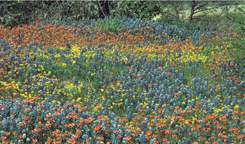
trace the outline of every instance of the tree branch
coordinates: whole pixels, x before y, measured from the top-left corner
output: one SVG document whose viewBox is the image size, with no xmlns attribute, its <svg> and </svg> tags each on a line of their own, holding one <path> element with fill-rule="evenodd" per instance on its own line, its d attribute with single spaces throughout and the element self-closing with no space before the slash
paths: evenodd
<svg viewBox="0 0 245 144">
<path fill-rule="evenodd" d="M 106 17 L 103 11 L 99 2 L 99 0 L 98 1 L 99 7 L 102 12 L 104 16 L 105 17 Z"/>
</svg>

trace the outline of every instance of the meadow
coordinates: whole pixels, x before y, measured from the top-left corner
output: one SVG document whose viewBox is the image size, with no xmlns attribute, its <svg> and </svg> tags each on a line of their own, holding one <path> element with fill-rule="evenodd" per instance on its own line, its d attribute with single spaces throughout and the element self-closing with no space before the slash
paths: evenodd
<svg viewBox="0 0 245 144">
<path fill-rule="evenodd" d="M 152 22 L 148 23 L 142 20 L 121 19 L 126 23 L 133 25 L 132 27 L 107 28 L 95 26 L 93 21 L 85 21 L 81 24 L 49 21 L 43 22 L 36 21 L 29 25 L 24 25 L 12 28 L 13 29 L 1 27 L 0 38 L 0 94 L 1 98 L 0 139 L 3 143 L 85 143 L 163 143 L 240 143 L 245 143 L 245 109 L 244 105 L 245 101 L 245 65 L 244 49 L 239 46 L 244 40 L 244 35 L 239 35 L 235 32 L 229 33 L 218 33 L 211 30 L 207 31 L 203 30 L 190 32 L 181 27 L 169 25 L 160 25 Z"/>
</svg>

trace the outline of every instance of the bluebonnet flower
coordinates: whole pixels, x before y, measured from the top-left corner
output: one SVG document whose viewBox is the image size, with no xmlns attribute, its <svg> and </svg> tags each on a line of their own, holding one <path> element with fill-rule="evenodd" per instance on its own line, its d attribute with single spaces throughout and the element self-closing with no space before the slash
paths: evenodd
<svg viewBox="0 0 245 144">
<path fill-rule="evenodd" d="M 87 74 L 88 78 L 89 77 L 91 76 L 91 72 L 89 71 Z"/>
<path fill-rule="evenodd" d="M 228 119 L 231 120 L 232 120 L 232 111 L 230 109 L 228 112 Z"/>
<path fill-rule="evenodd" d="M 7 119 L 5 118 L 4 118 L 1 123 L 1 127 L 6 131 L 7 131 L 8 123 Z M 1 135 L 1 137 L 2 137 L 2 136 Z"/>
<path fill-rule="evenodd" d="M 112 87 L 110 87 L 109 94 L 109 95 L 113 95 L 114 92 L 113 91 Z"/>
<path fill-rule="evenodd" d="M 78 73 L 82 72 L 81 71 L 81 69 L 79 65 L 77 68 L 76 68 Z"/>
<path fill-rule="evenodd" d="M 214 105 L 213 107 L 213 105 L 215 104 L 211 103 L 209 108 L 209 112 L 213 112 Z"/>
<path fill-rule="evenodd" d="M 190 140 L 188 138 L 184 138 L 185 143 L 188 144 L 190 143 Z"/>
<path fill-rule="evenodd" d="M 176 124 L 174 120 L 172 120 L 172 124 L 171 124 L 171 127 L 172 129 L 175 129 Z M 178 132 L 177 131 L 171 134 L 175 134 L 178 135 Z M 177 132 L 177 133 L 176 133 Z"/>
<path fill-rule="evenodd" d="M 235 128 L 236 128 L 239 123 L 237 119 L 235 118 L 233 118 L 233 122 L 232 127 Z"/>
<path fill-rule="evenodd" d="M 243 81 L 237 86 L 240 88 L 241 88 L 245 87 L 245 83 Z"/>
<path fill-rule="evenodd" d="M 192 64 L 192 63 L 191 59 L 188 61 L 190 67 Z"/>
<path fill-rule="evenodd" d="M 232 139 L 231 135 L 229 134 L 227 138 L 228 143 L 231 143 Z"/>
<path fill-rule="evenodd" d="M 75 85 L 79 84 L 78 83 L 78 80 L 75 76 L 73 79 L 74 86 Z"/>
<path fill-rule="evenodd" d="M 147 106 L 146 111 L 147 115 L 151 113 L 151 111 L 149 107 L 150 106 Z"/>
<path fill-rule="evenodd" d="M 202 96 L 203 95 L 199 94 L 198 99 L 199 102 L 202 101 Z"/>
<path fill-rule="evenodd" d="M 222 144 L 222 140 L 218 139 L 217 142 L 218 144 Z"/>
<path fill-rule="evenodd" d="M 222 111 L 224 115 L 225 114 L 227 113 L 227 109 L 226 105 L 225 105 Z"/>
<path fill-rule="evenodd" d="M 197 141 L 197 136 L 198 136 L 196 131 L 195 133 L 194 131 L 193 136 L 194 140 Z"/>
<path fill-rule="evenodd" d="M 218 94 L 214 99 L 214 102 L 217 106 L 220 102 L 220 98 Z"/>
<path fill-rule="evenodd" d="M 45 93 L 47 92 L 47 88 L 45 87 L 43 89 L 44 94 Z M 43 86 L 45 86 L 45 85 L 44 83 Z"/>
<path fill-rule="evenodd" d="M 245 98 L 243 98 L 241 102 L 241 104 L 242 106 L 245 102 Z"/>
<path fill-rule="evenodd" d="M 57 64 L 56 69 L 59 70 L 59 66 Z"/>
<path fill-rule="evenodd" d="M 230 106 L 231 102 L 231 96 L 228 96 L 228 98 L 226 98 L 227 105 L 228 103 Z"/>
<path fill-rule="evenodd" d="M 57 54 L 60 53 L 60 49 L 58 48 L 57 47 L 55 51 Z"/>
<path fill-rule="evenodd" d="M 114 78 L 113 79 L 113 75 L 110 75 L 110 81 L 113 82 Z"/>
<path fill-rule="evenodd" d="M 235 105 L 234 105 L 233 101 L 230 106 L 231 107 L 229 108 L 233 110 Z"/>
<path fill-rule="evenodd" d="M 17 144 L 22 144 L 24 143 L 20 140 L 19 139 Z"/>
<path fill-rule="evenodd" d="M 43 97 L 44 95 L 43 91 L 41 89 L 39 93 L 40 97 Z"/>
<path fill-rule="evenodd" d="M 142 125 L 144 128 L 148 128 L 147 127 L 148 120 L 147 122 L 148 119 L 146 117 L 145 119 L 142 123 Z"/>
<path fill-rule="evenodd" d="M 171 105 L 170 110 L 174 109 L 173 108 L 173 106 L 172 106 L 174 102 L 174 100 L 172 98 L 169 103 Z"/>
<path fill-rule="evenodd" d="M 128 104 L 128 99 L 126 99 L 125 102 L 125 106 L 127 107 L 129 103 Z"/>
<path fill-rule="evenodd" d="M 26 138 L 26 142 L 27 144 L 31 144 L 31 139 L 30 138 Z"/>
<path fill-rule="evenodd" d="M 158 110 L 158 105 L 154 104 L 155 105 L 154 108 L 156 110 Z"/>
<path fill-rule="evenodd" d="M 232 101 L 235 106 L 237 103 L 237 99 L 235 95 L 233 98 L 233 101 Z"/>
<path fill-rule="evenodd" d="M 171 119 L 168 115 L 167 122 L 165 123 L 170 124 Z"/>
<path fill-rule="evenodd" d="M 233 84 L 232 80 L 228 80 L 229 81 L 227 81 L 230 88 L 231 86 L 232 88 Z"/>
</svg>

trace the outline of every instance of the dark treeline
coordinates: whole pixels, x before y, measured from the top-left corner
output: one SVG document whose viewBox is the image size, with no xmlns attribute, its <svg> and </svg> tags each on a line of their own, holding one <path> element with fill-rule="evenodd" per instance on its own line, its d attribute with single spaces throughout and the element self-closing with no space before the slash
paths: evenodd
<svg viewBox="0 0 245 144">
<path fill-rule="evenodd" d="M 188 20 L 186 25 L 189 25 L 189 23 L 196 23 L 196 21 L 202 21 L 203 26 L 197 26 L 202 28 L 210 26 L 210 18 L 204 19 L 210 10 L 214 10 L 222 6 L 225 6 L 224 12 L 228 11 L 232 5 L 237 5 L 244 4 L 245 2 L 225 1 L 216 2 L 210 1 L 189 1 L 181 2 L 168 0 L 164 1 L 124 1 L 126 2 L 118 1 L 76 1 L 45 1 L 4 1 L 0 3 L 0 25 L 4 25 L 6 27 L 12 27 L 17 26 L 23 24 L 28 24 L 31 22 L 38 20 L 42 21 L 49 20 L 54 20 L 61 21 L 65 20 L 74 21 L 82 21 L 85 19 L 104 19 L 106 16 L 119 17 L 124 15 L 128 17 L 144 18 L 151 19 L 155 16 L 159 14 L 164 15 L 164 19 L 169 20 L 167 21 L 179 20 L 180 11 L 183 9 L 183 6 L 188 5 L 191 12 Z M 228 19 L 240 24 L 243 25 L 243 19 L 236 19 L 231 16 Z M 205 14 L 198 17 L 193 16 L 201 12 Z M 163 11 L 166 7 L 170 8 L 170 11 Z M 220 21 L 219 17 L 217 17 L 216 22 Z M 207 6 L 211 6 L 211 8 L 207 8 Z M 170 13 L 174 11 L 174 15 Z"/>
</svg>

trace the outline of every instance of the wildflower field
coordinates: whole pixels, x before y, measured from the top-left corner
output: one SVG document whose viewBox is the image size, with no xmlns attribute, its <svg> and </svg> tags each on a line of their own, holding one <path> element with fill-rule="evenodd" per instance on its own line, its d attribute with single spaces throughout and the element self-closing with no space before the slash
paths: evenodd
<svg viewBox="0 0 245 144">
<path fill-rule="evenodd" d="M 11 29 L 1 26 L 0 37 L 0 113 L 0 143 L 31 144 L 39 143 L 56 144 L 66 143 L 73 144 L 107 143 L 116 144 L 138 143 L 143 144 L 149 143 L 153 144 L 172 143 L 184 144 L 197 143 L 213 144 L 230 143 L 245 143 L 245 63 L 244 50 L 236 46 L 236 42 L 244 41 L 244 35 L 239 35 L 235 32 L 229 33 L 217 33 L 211 30 L 187 30 L 179 26 L 170 25 L 159 22 L 153 22 L 132 18 L 120 17 L 120 21 L 115 19 L 114 23 L 121 23 L 120 27 L 116 29 L 100 25 L 93 20 L 86 20 L 82 22 L 62 22 L 50 21 L 42 22 L 36 21 L 28 25 L 20 25 Z"/>
</svg>

